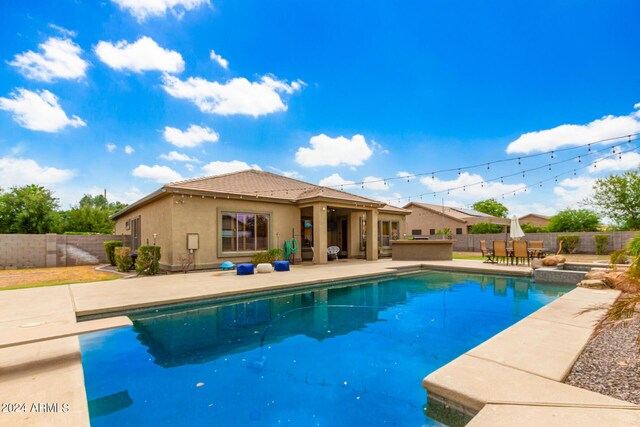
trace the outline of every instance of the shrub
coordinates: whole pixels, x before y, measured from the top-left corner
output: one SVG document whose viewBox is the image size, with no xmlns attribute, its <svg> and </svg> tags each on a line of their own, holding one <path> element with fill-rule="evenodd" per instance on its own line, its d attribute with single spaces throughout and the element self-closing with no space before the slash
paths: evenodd
<svg viewBox="0 0 640 427">
<path fill-rule="evenodd" d="M 105 241 L 104 244 L 105 251 L 108 263 L 113 266 L 116 266 L 115 254 L 114 253 L 116 247 L 124 246 L 122 242 L 118 240 L 112 240 L 110 241 Z"/>
<path fill-rule="evenodd" d="M 128 247 L 116 247 L 114 253 L 117 270 L 121 272 L 126 272 L 132 269 L 133 264 L 133 260 L 131 257 L 131 249 Z"/>
<path fill-rule="evenodd" d="M 156 275 L 159 271 L 159 261 L 161 258 L 160 246 L 147 245 L 143 246 L 140 246 L 138 250 L 138 256 L 136 262 L 136 270 L 139 275 Z"/>
<path fill-rule="evenodd" d="M 604 234 L 602 235 L 596 235 L 594 236 L 595 242 L 595 253 L 598 255 L 603 255 L 607 253 L 608 249 L 609 235 Z"/>
<path fill-rule="evenodd" d="M 545 227 L 539 227 L 527 222 L 528 223 L 523 223 L 522 222 L 521 227 L 524 233 L 528 234 L 529 233 L 542 233 L 547 232 L 547 228 Z"/>
<path fill-rule="evenodd" d="M 640 255 L 640 232 L 639 232 L 632 238 L 627 242 L 627 251 L 630 256 L 632 256 L 636 257 Z"/>
<path fill-rule="evenodd" d="M 495 234 L 503 232 L 503 228 L 501 225 L 490 223 L 484 223 L 483 222 L 472 225 L 469 230 L 469 234 Z"/>
<path fill-rule="evenodd" d="M 579 235 L 560 235 L 557 237 L 558 243 L 562 242 L 563 253 L 571 254 L 575 253 L 578 246 L 579 240 Z"/>
<path fill-rule="evenodd" d="M 615 251 L 611 253 L 609 257 L 610 259 L 610 264 L 614 266 L 617 264 L 623 264 L 627 263 L 628 259 L 626 251 L 626 249 L 621 249 Z"/>
<path fill-rule="evenodd" d="M 253 255 L 252 259 L 252 263 L 256 265 L 262 263 L 269 263 L 273 264 L 274 261 L 281 260 L 283 251 L 277 248 L 273 248 L 275 249 L 270 249 L 266 251 L 259 252 Z"/>
</svg>

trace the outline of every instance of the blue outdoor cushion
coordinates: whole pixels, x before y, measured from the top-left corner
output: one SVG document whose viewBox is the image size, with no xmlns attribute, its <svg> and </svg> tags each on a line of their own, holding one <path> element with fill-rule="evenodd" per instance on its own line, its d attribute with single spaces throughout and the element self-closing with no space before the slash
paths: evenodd
<svg viewBox="0 0 640 427">
<path fill-rule="evenodd" d="M 275 271 L 289 271 L 290 269 L 290 265 L 289 261 L 285 260 L 281 260 L 283 261 L 275 261 L 274 263 L 274 267 Z"/>
<path fill-rule="evenodd" d="M 235 264 L 229 261 L 226 261 L 222 263 L 220 267 L 223 270 L 232 270 L 235 266 Z"/>
<path fill-rule="evenodd" d="M 238 264 L 237 267 L 237 275 L 253 275 L 254 273 L 254 265 L 252 264 Z"/>
</svg>

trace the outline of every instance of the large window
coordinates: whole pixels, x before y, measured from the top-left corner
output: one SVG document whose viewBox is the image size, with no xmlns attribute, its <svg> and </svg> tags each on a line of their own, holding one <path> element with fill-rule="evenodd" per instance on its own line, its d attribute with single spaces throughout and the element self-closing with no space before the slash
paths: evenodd
<svg viewBox="0 0 640 427">
<path fill-rule="evenodd" d="M 222 241 L 222 252 L 244 252 L 266 250 L 269 246 L 269 214 L 263 214 L 243 213 L 235 212 L 222 212 L 222 225 L 221 229 Z"/>
<path fill-rule="evenodd" d="M 378 243 L 380 247 L 390 247 L 391 244 L 390 241 L 399 239 L 399 222 L 395 221 L 379 221 L 378 236 Z"/>
</svg>

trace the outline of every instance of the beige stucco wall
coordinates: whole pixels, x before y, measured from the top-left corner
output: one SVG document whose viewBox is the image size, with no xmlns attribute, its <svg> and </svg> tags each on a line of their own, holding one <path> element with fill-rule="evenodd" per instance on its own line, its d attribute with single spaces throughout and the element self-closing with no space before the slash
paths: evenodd
<svg viewBox="0 0 640 427">
<path fill-rule="evenodd" d="M 413 205 L 411 214 L 407 215 L 406 224 L 407 234 L 411 235 L 413 229 L 421 229 L 421 235 L 430 235 L 430 229 L 435 229 L 436 232 L 444 228 L 449 228 L 454 236 L 457 228 L 462 228 L 462 234 L 467 234 L 467 224 L 463 222 L 455 220 L 446 216 L 443 219 L 442 214 Z"/>
<path fill-rule="evenodd" d="M 199 249 L 194 252 L 193 259 L 196 268 L 217 268 L 223 261 L 248 262 L 253 253 L 222 253 L 219 226 L 222 211 L 270 214 L 269 248 L 283 248 L 285 240 L 290 240 L 293 232 L 299 244 L 301 239 L 301 211 L 299 206 L 287 203 L 276 203 L 268 201 L 233 199 L 193 196 L 194 197 L 169 194 L 160 199 L 126 214 L 116 221 L 116 234 L 130 235 L 131 231 L 125 229 L 125 222 L 141 215 L 141 230 L 142 244 L 153 243 L 153 233 L 157 234 L 156 244 L 162 247 L 161 268 L 177 271 L 181 269 L 182 263 L 181 258 L 187 258 L 187 233 L 195 233 L 199 235 Z M 366 212 L 354 211 L 347 205 L 331 204 L 340 209 L 348 209 L 349 243 L 348 257 L 365 257 L 365 251 L 361 251 L 359 246 L 360 242 L 359 216 L 364 216 Z M 394 214 L 380 214 L 377 220 L 391 220 L 400 222 L 400 237 L 407 233 L 405 216 Z M 324 232 L 325 239 L 315 237 L 316 248 L 323 239 L 328 247 L 337 237 L 326 231 L 326 224 L 314 219 L 314 227 L 320 227 Z M 327 203 L 315 203 L 316 213 L 322 212 L 326 214 Z M 302 253 L 298 252 L 296 258 L 298 262 Z M 316 262 L 326 262 L 323 257 Z M 314 234 L 320 231 L 314 229 Z"/>
<path fill-rule="evenodd" d="M 521 224 L 528 223 L 534 226 L 539 227 L 547 227 L 549 223 L 549 219 L 546 219 L 531 215 L 527 215 L 523 217 L 519 219 L 519 220 Z"/>
<path fill-rule="evenodd" d="M 131 230 L 127 230 L 125 225 L 127 220 L 132 220 L 140 216 L 141 236 L 141 245 L 154 244 L 153 234 L 157 233 L 155 244 L 161 247 L 161 257 L 160 264 L 163 268 L 167 268 L 173 261 L 172 238 L 172 218 L 174 201 L 171 194 L 132 211 L 121 217 L 116 220 L 115 235 L 131 235 Z"/>
</svg>

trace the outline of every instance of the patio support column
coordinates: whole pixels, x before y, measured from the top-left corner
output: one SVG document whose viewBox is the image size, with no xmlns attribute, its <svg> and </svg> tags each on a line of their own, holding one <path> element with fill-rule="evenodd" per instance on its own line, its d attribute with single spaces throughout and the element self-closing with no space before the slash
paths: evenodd
<svg viewBox="0 0 640 427">
<path fill-rule="evenodd" d="M 323 204 L 313 204 L 313 237 L 314 241 L 313 264 L 327 264 L 327 258 L 327 206 Z"/>
<path fill-rule="evenodd" d="M 348 256 L 351 258 L 361 258 L 360 237 L 360 218 L 365 212 L 351 211 L 349 215 L 349 243 Z"/>
<path fill-rule="evenodd" d="M 366 260 L 378 260 L 378 210 L 371 210 L 366 212 Z"/>
</svg>

